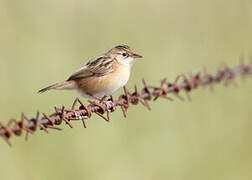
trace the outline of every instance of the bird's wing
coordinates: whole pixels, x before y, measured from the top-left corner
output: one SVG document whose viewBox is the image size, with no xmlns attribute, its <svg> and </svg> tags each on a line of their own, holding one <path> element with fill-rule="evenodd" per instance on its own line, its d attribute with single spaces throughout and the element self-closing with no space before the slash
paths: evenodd
<svg viewBox="0 0 252 180">
<path fill-rule="evenodd" d="M 74 73 L 69 77 L 67 81 L 74 80 L 76 80 L 89 77 L 98 76 L 103 76 L 113 71 L 112 65 L 114 60 L 107 56 L 100 56 L 94 59 L 93 59 L 86 64 L 88 65 L 86 65 Z"/>
</svg>

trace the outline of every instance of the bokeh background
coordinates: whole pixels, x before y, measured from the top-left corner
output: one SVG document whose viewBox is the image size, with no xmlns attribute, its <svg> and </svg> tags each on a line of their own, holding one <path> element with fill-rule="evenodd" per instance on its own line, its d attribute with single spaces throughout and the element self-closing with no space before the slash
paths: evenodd
<svg viewBox="0 0 252 180">
<path fill-rule="evenodd" d="M 178 74 L 187 73 L 199 67 L 206 66 L 210 72 L 214 72 L 221 63 L 225 62 L 232 66 L 238 65 L 240 55 L 251 56 L 252 44 L 252 2 L 248 0 L 158 0 L 154 1 L 146 0 L 135 1 L 113 0 L 71 0 L 48 0 L 38 1 L 0 0 L 0 106 L 1 122 L 7 123 L 10 118 L 19 118 L 22 111 L 29 116 L 34 116 L 37 109 L 48 113 L 53 112 L 53 106 L 70 105 L 78 95 L 74 92 L 49 92 L 38 96 L 37 90 L 52 83 L 66 79 L 69 75 L 92 58 L 119 44 L 128 44 L 145 57 L 134 64 L 128 87 L 132 88 L 135 83 L 140 84 L 143 77 L 150 83 L 158 84 L 161 78 L 167 77 L 172 81 Z M 51 130 L 49 134 L 38 132 L 26 142 L 23 137 L 11 138 L 14 147 L 10 148 L 4 141 L 0 139 L 0 179 L 16 180 L 41 179 L 83 179 L 118 180 L 138 179 L 215 180 L 244 180 L 252 178 L 252 140 L 251 103 L 252 78 L 245 81 L 238 80 L 239 88 L 232 87 L 226 88 L 217 84 L 213 93 L 206 89 L 200 89 L 191 93 L 192 102 L 184 101 L 167 102 L 163 99 L 151 104 L 152 112 L 139 105 L 129 109 L 128 116 L 125 120 L 120 111 L 113 113 L 111 122 L 107 123 L 95 116 L 87 122 L 88 128 L 84 129 L 80 121 L 73 123 L 74 130 L 62 125 L 64 131 L 60 132 Z"/>
</svg>

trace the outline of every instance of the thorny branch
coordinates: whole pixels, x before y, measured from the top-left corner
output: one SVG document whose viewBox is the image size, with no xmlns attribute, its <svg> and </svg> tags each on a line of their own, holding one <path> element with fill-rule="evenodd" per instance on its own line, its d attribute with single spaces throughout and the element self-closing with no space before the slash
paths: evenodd
<svg viewBox="0 0 252 180">
<path fill-rule="evenodd" d="M 226 86 L 234 82 L 234 78 L 238 76 L 245 77 L 252 74 L 252 64 L 245 65 L 242 61 L 238 67 L 231 68 L 224 64 L 215 74 L 210 74 L 204 69 L 200 72 L 188 76 L 180 75 L 176 78 L 174 82 L 169 82 L 164 78 L 159 86 L 151 86 L 147 84 L 145 80 L 143 80 L 143 87 L 140 91 L 135 84 L 134 92 L 131 92 L 124 86 L 124 94 L 120 95 L 117 100 L 111 97 L 97 101 L 98 100 L 88 100 L 89 104 L 87 105 L 83 104 L 77 97 L 70 110 L 63 106 L 61 108 L 55 107 L 55 112 L 50 115 L 37 111 L 36 117 L 28 118 L 23 112 L 21 115 L 21 120 L 11 119 L 7 125 L 0 123 L 0 135 L 10 146 L 11 144 L 9 138 L 14 135 L 21 136 L 26 131 L 26 139 L 28 139 L 29 134 L 33 134 L 38 128 L 48 133 L 48 128 L 52 129 L 63 130 L 57 126 L 65 122 L 71 129 L 73 126 L 70 121 L 77 120 L 81 120 L 85 129 L 87 127 L 86 122 L 93 114 L 96 114 L 106 121 L 110 121 L 110 114 L 115 111 L 117 107 L 120 107 L 123 113 L 124 117 L 126 117 L 127 110 L 131 105 L 136 105 L 140 103 L 150 110 L 149 101 L 158 99 L 159 98 L 163 98 L 171 101 L 174 99 L 166 95 L 171 94 L 181 100 L 185 99 L 179 94 L 182 90 L 186 92 L 188 99 L 190 100 L 189 92 L 201 86 L 210 86 L 211 91 L 213 89 L 213 85 L 221 82 Z"/>
</svg>

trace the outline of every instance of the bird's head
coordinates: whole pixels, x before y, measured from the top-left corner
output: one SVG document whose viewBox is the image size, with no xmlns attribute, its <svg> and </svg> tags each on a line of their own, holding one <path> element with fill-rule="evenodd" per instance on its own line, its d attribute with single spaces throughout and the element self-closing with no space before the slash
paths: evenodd
<svg viewBox="0 0 252 180">
<path fill-rule="evenodd" d="M 126 63 L 130 65 L 132 65 L 134 61 L 138 58 L 142 58 L 142 56 L 136 53 L 133 49 L 126 45 L 119 45 L 109 50 L 106 54 L 108 56 L 109 56 L 114 59 L 121 63 Z"/>
</svg>

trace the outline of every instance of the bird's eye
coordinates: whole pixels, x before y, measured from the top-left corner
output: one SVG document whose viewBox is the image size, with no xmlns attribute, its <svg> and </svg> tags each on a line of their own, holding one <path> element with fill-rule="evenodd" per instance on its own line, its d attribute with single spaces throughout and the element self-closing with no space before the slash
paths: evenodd
<svg viewBox="0 0 252 180">
<path fill-rule="evenodd" d="M 127 57 L 128 56 L 127 53 L 123 53 L 122 55 L 123 57 Z"/>
</svg>

